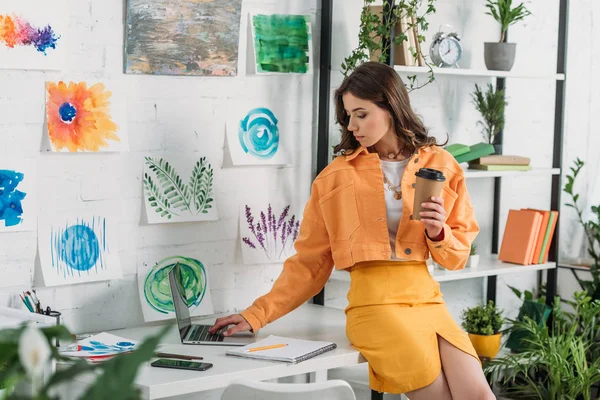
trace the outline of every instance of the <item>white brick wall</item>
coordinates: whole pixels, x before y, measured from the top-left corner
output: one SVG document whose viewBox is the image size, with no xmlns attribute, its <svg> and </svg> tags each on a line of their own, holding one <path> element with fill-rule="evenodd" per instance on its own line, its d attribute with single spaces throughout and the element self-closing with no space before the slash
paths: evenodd
<svg viewBox="0 0 600 400">
<path fill-rule="evenodd" d="M 271 199 L 282 193 L 297 199 L 302 206 L 310 191 L 316 107 L 313 101 L 318 75 L 292 76 L 256 76 L 246 73 L 249 40 L 248 35 L 248 13 L 299 13 L 312 15 L 314 54 L 318 56 L 318 1 L 244 1 L 242 7 L 238 76 L 218 78 L 123 75 L 123 0 L 69 0 L 69 36 L 73 38 L 67 68 L 62 72 L 20 71 L 0 71 L 0 156 L 34 157 L 37 163 L 38 185 L 38 208 L 41 215 L 64 213 L 75 215 L 84 211 L 105 212 L 119 220 L 119 253 L 124 274 L 124 280 L 44 288 L 37 257 L 37 232 L 0 233 L 0 303 L 22 307 L 16 293 L 34 284 L 44 302 L 62 311 L 67 325 L 75 332 L 101 330 L 137 325 L 143 322 L 138 296 L 136 270 L 139 261 L 171 251 L 200 259 L 207 266 L 216 313 L 247 307 L 253 299 L 267 291 L 281 270 L 281 265 L 243 265 L 239 242 L 238 213 L 240 202 Z M 40 153 L 44 119 L 44 82 L 61 80 L 115 81 L 126 95 L 130 152 L 107 154 L 60 154 Z M 191 151 L 215 157 L 218 179 L 214 184 L 221 220 L 212 222 L 147 225 L 143 216 L 141 175 L 144 155 L 165 151 Z M 233 167 L 224 155 L 225 123 L 232 106 L 241 103 L 249 107 L 262 102 L 271 102 L 282 106 L 281 120 L 290 122 L 293 154 L 291 167 Z"/>
</svg>

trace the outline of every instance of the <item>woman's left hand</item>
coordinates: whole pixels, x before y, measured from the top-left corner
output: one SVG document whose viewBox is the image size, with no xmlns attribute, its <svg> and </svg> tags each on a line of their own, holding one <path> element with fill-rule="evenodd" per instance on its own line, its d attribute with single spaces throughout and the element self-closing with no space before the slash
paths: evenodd
<svg viewBox="0 0 600 400">
<path fill-rule="evenodd" d="M 443 239 L 443 229 L 447 216 L 443 206 L 445 200 L 441 197 L 432 197 L 430 201 L 426 202 L 421 205 L 424 210 L 420 212 L 421 220 L 424 225 L 429 238 L 434 241 L 438 241 Z"/>
</svg>

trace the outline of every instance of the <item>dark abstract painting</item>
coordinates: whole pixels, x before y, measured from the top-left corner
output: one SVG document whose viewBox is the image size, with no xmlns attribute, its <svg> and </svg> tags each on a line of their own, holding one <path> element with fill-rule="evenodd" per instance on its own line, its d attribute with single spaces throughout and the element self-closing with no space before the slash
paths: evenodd
<svg viewBox="0 0 600 400">
<path fill-rule="evenodd" d="M 238 48 L 241 7 L 241 0 L 127 0 L 127 21 L 125 55 L 125 72 L 136 74 L 232 76 L 237 74 Z"/>
</svg>

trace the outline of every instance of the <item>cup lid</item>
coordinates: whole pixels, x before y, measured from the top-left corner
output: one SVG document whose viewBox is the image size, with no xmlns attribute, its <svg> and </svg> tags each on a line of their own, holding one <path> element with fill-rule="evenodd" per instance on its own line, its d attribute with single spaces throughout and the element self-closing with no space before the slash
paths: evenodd
<svg viewBox="0 0 600 400">
<path fill-rule="evenodd" d="M 444 175 L 441 171 L 435 169 L 427 168 L 421 168 L 414 174 L 418 177 L 422 177 L 421 178 L 444 182 L 446 179 Z"/>
</svg>

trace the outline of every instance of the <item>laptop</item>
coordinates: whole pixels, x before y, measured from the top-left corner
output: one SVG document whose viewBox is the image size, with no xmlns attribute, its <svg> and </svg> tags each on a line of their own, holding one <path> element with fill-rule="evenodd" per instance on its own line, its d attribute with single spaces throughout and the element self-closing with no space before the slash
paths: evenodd
<svg viewBox="0 0 600 400">
<path fill-rule="evenodd" d="M 256 341 L 256 335 L 250 332 L 237 333 L 228 337 L 221 335 L 228 327 L 223 328 L 218 332 L 214 334 L 209 334 L 208 329 L 213 325 L 208 325 L 192 324 L 185 292 L 179 278 L 182 276 L 179 263 L 177 263 L 171 270 L 168 275 L 179 333 L 182 344 L 215 345 L 244 346 L 252 343 Z"/>
</svg>

